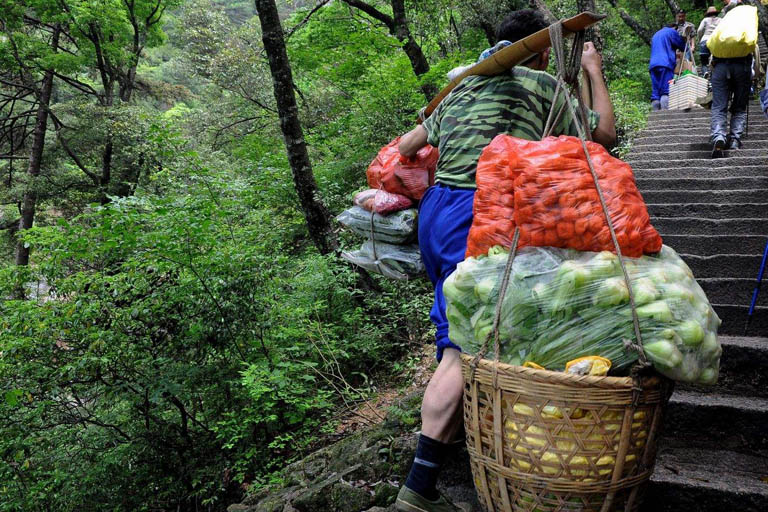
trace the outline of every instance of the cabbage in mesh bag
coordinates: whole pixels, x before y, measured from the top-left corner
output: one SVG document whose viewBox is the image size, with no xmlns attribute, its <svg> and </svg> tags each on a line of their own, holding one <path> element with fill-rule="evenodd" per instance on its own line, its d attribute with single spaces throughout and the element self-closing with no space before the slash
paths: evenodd
<svg viewBox="0 0 768 512">
<path fill-rule="evenodd" d="M 628 292 L 616 255 L 607 251 L 598 253 L 538 247 L 520 249 L 514 261 L 500 316 L 500 361 L 512 364 L 535 362 L 551 370 L 563 370 L 567 361 L 586 356 L 597 355 L 611 359 L 614 370 L 626 370 L 639 356 L 629 345 L 635 339 Z M 717 380 L 721 350 L 716 334 L 720 321 L 688 267 L 671 248 L 664 246 L 659 255 L 624 259 L 631 278 L 645 354 L 659 372 L 678 381 L 714 384 Z M 485 256 L 466 259 L 444 283 L 450 339 L 468 353 L 476 353 L 491 330 L 501 281 L 508 256 L 507 249 L 495 247 Z M 486 357 L 493 357 L 492 345 Z"/>
<path fill-rule="evenodd" d="M 389 278 L 401 280 L 424 273 L 425 271 L 418 245 L 393 245 L 381 242 L 372 242 L 369 238 L 358 251 L 342 252 L 341 256 L 345 259 L 370 271 L 379 273 Z"/>
<path fill-rule="evenodd" d="M 371 237 L 378 241 L 396 244 L 406 243 L 415 239 L 417 231 L 417 210 L 413 208 L 399 211 L 386 216 L 370 212 L 358 206 L 354 206 L 338 215 L 336 219 L 344 226 L 358 234 L 369 238 Z"/>
</svg>

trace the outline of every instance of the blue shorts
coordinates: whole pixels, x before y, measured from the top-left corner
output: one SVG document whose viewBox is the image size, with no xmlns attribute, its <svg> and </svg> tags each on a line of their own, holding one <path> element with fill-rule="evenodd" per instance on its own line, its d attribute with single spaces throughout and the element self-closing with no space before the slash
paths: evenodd
<svg viewBox="0 0 768 512">
<path fill-rule="evenodd" d="M 674 70 L 662 66 L 658 66 L 651 69 L 650 73 L 652 85 L 652 91 L 651 100 L 659 100 L 663 96 L 669 94 L 669 81 L 674 78 Z"/>
<path fill-rule="evenodd" d="M 446 305 L 443 293 L 443 282 L 455 269 L 458 263 L 464 260 L 467 244 L 467 239 L 473 218 L 473 205 L 475 189 L 464 189 L 438 184 L 427 190 L 419 205 L 418 234 L 420 250 L 427 273 L 435 288 L 433 305 L 429 317 L 436 327 L 437 361 L 441 360 L 445 348 L 462 349 L 451 342 L 448 335 L 449 325 L 446 315 Z"/>
</svg>

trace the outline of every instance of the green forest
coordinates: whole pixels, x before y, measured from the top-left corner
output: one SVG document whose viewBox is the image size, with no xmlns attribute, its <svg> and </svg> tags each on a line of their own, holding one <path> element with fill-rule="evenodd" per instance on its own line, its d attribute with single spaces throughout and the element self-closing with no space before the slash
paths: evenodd
<svg viewBox="0 0 768 512">
<path fill-rule="evenodd" d="M 530 6 L 525 0 L 278 0 L 279 24 L 265 24 L 268 0 L 0 0 L 0 393 L 0 511 L 218 511 L 278 479 L 283 466 L 336 439 L 340 418 L 385 388 L 396 391 L 410 383 L 417 356 L 433 342 L 434 329 L 428 319 L 433 294 L 428 279 L 395 281 L 357 269 L 339 257 L 339 251 L 359 247 L 361 240 L 333 220 L 366 185 L 366 168 L 382 146 L 414 126 L 418 110 L 448 82 L 447 71 L 473 62 L 493 41 L 494 26 L 509 11 Z M 605 75 L 616 111 L 619 140 L 616 155 L 624 155 L 649 113 L 648 37 L 673 19 L 672 11 L 684 6 L 697 26 L 707 6 L 702 0 L 548 0 L 531 2 L 563 18 L 588 9 L 609 15 L 590 34 L 602 51 Z M 293 96 L 310 164 L 297 171 L 288 156 L 276 94 Z M 284 39 L 294 90 L 274 86 L 266 32 Z"/>
</svg>

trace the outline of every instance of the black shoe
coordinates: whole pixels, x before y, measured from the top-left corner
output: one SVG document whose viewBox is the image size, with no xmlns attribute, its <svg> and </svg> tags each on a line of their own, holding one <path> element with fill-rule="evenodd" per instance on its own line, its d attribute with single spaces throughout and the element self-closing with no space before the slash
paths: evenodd
<svg viewBox="0 0 768 512">
<path fill-rule="evenodd" d="M 731 138 L 728 142 L 727 146 L 726 147 L 727 150 L 738 150 L 742 148 L 742 144 L 740 140 L 736 138 Z"/>
<path fill-rule="evenodd" d="M 726 146 L 726 142 L 725 137 L 719 136 L 714 139 L 713 145 L 712 154 L 711 153 L 712 158 L 719 158 L 723 157 L 723 150 Z"/>
</svg>

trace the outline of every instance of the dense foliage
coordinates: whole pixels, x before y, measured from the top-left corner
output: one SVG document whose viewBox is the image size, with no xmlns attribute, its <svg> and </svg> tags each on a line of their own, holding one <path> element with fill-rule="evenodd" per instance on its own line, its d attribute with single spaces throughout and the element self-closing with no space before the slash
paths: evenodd
<svg viewBox="0 0 768 512">
<path fill-rule="evenodd" d="M 31 147 L 39 85 L 49 71 L 54 81 L 40 175 L 27 174 L 27 160 L 3 160 L 0 193 L 0 469 L 0 512 L 44 510 L 223 510 L 247 489 L 265 484 L 288 461 L 305 453 L 336 428 L 335 416 L 399 377 L 399 360 L 430 340 L 430 288 L 425 280 L 402 283 L 376 278 L 373 288 L 335 255 L 321 256 L 309 240 L 280 135 L 272 86 L 252 2 L 216 0 L 164 1 L 0 0 L 3 35 L 0 39 L 0 154 L 25 155 Z M 302 121 L 322 199 L 333 214 L 349 206 L 351 194 L 364 185 L 364 170 L 377 149 L 412 126 L 415 113 L 424 103 L 424 86 L 442 87 L 449 68 L 472 62 L 488 44 L 488 20 L 524 2 L 488 2 L 431 0 L 406 3 L 411 37 L 427 57 L 429 71 L 417 75 L 402 43 L 383 23 L 344 2 L 293 2 L 280 4 Z M 624 147 L 645 121 L 648 47 L 622 22 L 608 2 L 597 6 L 612 15 L 601 25 L 607 78 L 615 101 Z M 665 2 L 630 2 L 622 6 L 651 25 L 668 13 Z M 35 229 L 16 231 L 21 201 L 36 198 Z M 30 266 L 12 265 L 16 245 L 31 250 Z M 550 2 L 557 15 L 573 14 L 571 2 Z M 386 16 L 393 12 L 386 1 L 370 2 Z M 360 243 L 351 236 L 338 233 L 342 247 Z"/>
</svg>

